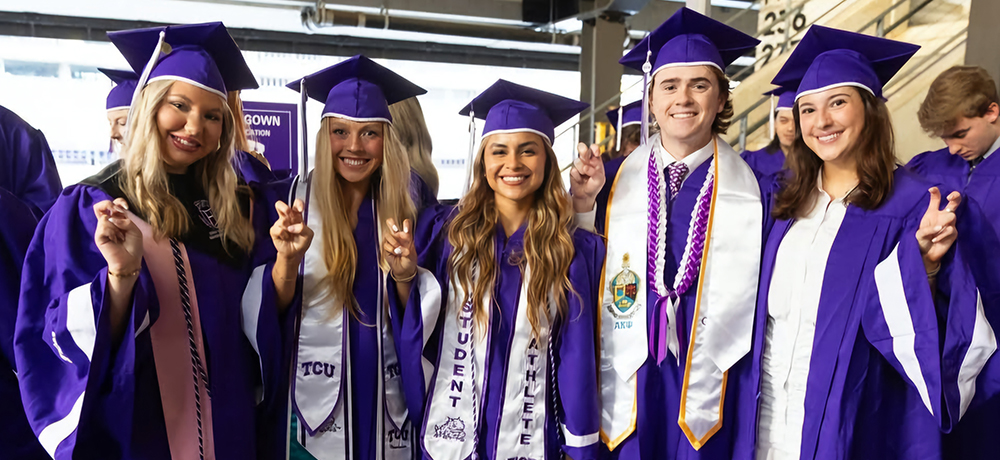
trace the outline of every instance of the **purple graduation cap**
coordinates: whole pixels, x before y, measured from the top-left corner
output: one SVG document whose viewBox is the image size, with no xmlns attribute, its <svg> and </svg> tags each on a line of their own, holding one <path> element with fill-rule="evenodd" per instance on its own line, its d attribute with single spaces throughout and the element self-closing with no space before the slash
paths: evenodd
<svg viewBox="0 0 1000 460">
<path fill-rule="evenodd" d="M 228 91 L 258 88 L 258 83 L 247 65 L 239 48 L 221 21 L 203 24 L 179 25 L 109 32 L 108 37 L 126 59 L 131 67 L 140 75 L 132 100 L 137 100 L 142 88 L 150 82 L 162 80 L 180 81 L 194 85 L 226 99 Z"/>
<path fill-rule="evenodd" d="M 622 106 L 617 109 L 606 112 L 606 115 L 613 126 L 620 131 L 623 127 L 635 124 L 641 124 L 642 114 L 641 100 L 639 100 Z"/>
<path fill-rule="evenodd" d="M 767 92 L 763 94 L 772 96 L 772 102 L 773 107 L 772 111 L 783 110 L 792 110 L 795 102 L 795 98 L 796 90 L 784 87 L 780 87 Z M 776 104 L 773 100 L 775 96 L 777 99 Z"/>
<path fill-rule="evenodd" d="M 776 132 L 775 116 L 777 111 L 782 110 L 792 110 L 795 102 L 795 91 L 784 87 L 780 87 L 764 93 L 764 95 L 770 96 L 771 109 L 769 113 L 769 127 L 770 139 L 774 139 Z"/>
<path fill-rule="evenodd" d="M 357 55 L 344 61 L 292 82 L 286 86 L 300 93 L 305 86 L 306 95 L 325 104 L 322 118 L 334 117 L 361 122 L 382 121 L 390 124 L 392 120 L 388 105 L 428 92 L 385 67 L 362 55 Z"/>
<path fill-rule="evenodd" d="M 642 108 L 644 113 L 641 138 L 644 145 L 648 136 L 648 93 L 649 79 L 662 69 L 667 67 L 694 66 L 706 65 L 715 67 L 722 71 L 730 64 L 748 51 L 757 46 L 758 40 L 738 30 L 684 7 L 679 10 L 642 40 L 619 61 L 622 65 L 642 71 L 644 75 Z"/>
<path fill-rule="evenodd" d="M 408 98 L 424 94 L 427 91 L 385 67 L 362 55 L 356 55 L 351 58 L 289 83 L 287 87 L 300 93 L 299 109 L 300 129 L 297 167 L 298 173 L 297 183 L 293 188 L 293 196 L 300 188 L 298 181 L 308 187 L 309 179 L 308 151 L 306 144 L 307 129 L 306 102 L 309 97 L 325 103 L 322 118 L 333 117 L 359 122 L 369 122 L 378 121 L 392 124 L 392 119 L 388 106 Z"/>
<path fill-rule="evenodd" d="M 882 88 L 921 47 L 912 44 L 814 25 L 808 31 L 771 82 L 787 88 L 796 88 L 795 102 L 802 96 L 841 86 L 854 86 L 866 90 L 878 98 L 883 98 Z"/>
<path fill-rule="evenodd" d="M 587 108 L 589 104 L 547 92 L 516 84 L 501 79 L 477 96 L 461 110 L 459 114 L 485 120 L 482 137 L 494 133 L 533 132 L 540 135 L 550 146 L 554 140 L 556 127 Z"/>
<path fill-rule="evenodd" d="M 458 113 L 470 117 L 470 140 L 467 173 L 464 191 L 467 191 L 471 181 L 475 149 L 475 118 L 485 119 L 482 137 L 495 133 L 531 132 L 540 135 L 550 147 L 555 139 L 555 128 L 587 108 L 590 104 L 500 79 L 477 96 Z"/>
<path fill-rule="evenodd" d="M 606 112 L 607 117 L 616 131 L 616 148 L 620 149 L 621 143 L 622 129 L 626 126 L 642 123 L 643 110 L 641 105 L 643 101 L 639 100 L 620 107 L 617 109 Z"/>
<path fill-rule="evenodd" d="M 118 70 L 114 69 L 98 68 L 98 70 L 107 76 L 116 84 L 110 91 L 107 97 L 106 107 L 107 111 L 122 109 L 128 109 L 131 104 L 131 100 L 136 88 L 139 77 L 136 73 L 130 70 Z"/>
</svg>

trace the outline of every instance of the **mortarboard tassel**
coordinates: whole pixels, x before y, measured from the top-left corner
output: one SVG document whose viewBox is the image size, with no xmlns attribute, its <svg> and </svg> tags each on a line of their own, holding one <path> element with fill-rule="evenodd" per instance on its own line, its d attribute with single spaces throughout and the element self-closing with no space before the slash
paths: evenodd
<svg viewBox="0 0 1000 460">
<path fill-rule="evenodd" d="M 299 143 L 298 156 L 299 156 L 297 164 L 298 168 L 298 173 L 302 181 L 305 180 L 309 172 L 307 143 L 308 139 L 307 128 L 307 118 L 306 116 L 308 96 L 306 86 L 306 78 L 300 79 L 300 93 L 299 108 L 300 130 L 298 135 Z"/>
<path fill-rule="evenodd" d="M 615 146 L 616 150 L 621 151 L 622 129 L 623 118 L 624 112 L 623 113 L 624 107 L 620 106 L 618 110 L 618 117 L 616 129 L 616 142 Z"/>
<path fill-rule="evenodd" d="M 158 61 L 161 53 L 165 54 L 169 54 L 170 50 L 170 46 L 165 43 L 165 30 L 160 31 L 158 41 L 148 62 L 139 78 L 136 88 L 133 93 L 126 122 L 126 129 L 125 138 L 127 138 L 127 130 L 134 113 L 136 105 L 142 90 L 146 84 L 150 74 Z M 166 45 L 166 50 L 163 49 Z"/>
<path fill-rule="evenodd" d="M 651 52 L 648 48 L 647 51 L 646 60 L 642 67 L 643 75 L 643 86 L 642 109 L 641 131 L 640 142 L 642 146 L 646 145 L 649 134 L 649 128 L 648 124 L 649 114 L 649 79 L 652 68 L 650 61 Z M 647 39 L 647 48 L 649 45 Z"/>
<path fill-rule="evenodd" d="M 775 117 L 775 113 L 776 109 L 775 104 L 775 99 L 774 95 L 770 95 L 770 100 L 769 126 L 770 140 L 774 139 L 776 134 Z"/>
<path fill-rule="evenodd" d="M 476 135 L 475 120 L 475 113 L 474 108 L 470 108 L 469 120 L 469 151 L 466 164 L 466 178 L 463 189 L 463 196 L 468 192 L 471 186 L 473 178 L 473 171 L 474 169 L 473 164 L 475 157 L 475 139 Z"/>
</svg>

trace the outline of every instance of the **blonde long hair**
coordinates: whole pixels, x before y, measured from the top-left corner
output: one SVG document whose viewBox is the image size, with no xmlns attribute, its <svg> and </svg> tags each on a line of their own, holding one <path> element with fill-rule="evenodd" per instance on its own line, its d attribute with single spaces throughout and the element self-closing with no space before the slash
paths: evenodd
<svg viewBox="0 0 1000 460">
<path fill-rule="evenodd" d="M 566 317 L 568 309 L 566 292 L 575 293 L 568 276 L 569 267 L 575 252 L 572 236 L 574 228 L 574 213 L 571 200 L 563 185 L 555 153 L 549 145 L 545 144 L 546 158 L 545 177 L 541 186 L 535 193 L 535 205 L 529 214 L 524 239 L 524 257 L 520 258 L 522 274 L 528 266 L 532 270 L 527 289 L 527 316 L 535 337 L 540 338 L 541 317 L 548 318 L 548 302 L 550 298 L 557 305 L 557 317 Z M 449 259 L 449 275 L 454 288 L 460 287 L 472 301 L 474 316 L 479 327 L 487 327 L 487 307 L 482 300 L 493 291 L 497 269 L 494 236 L 499 214 L 495 201 L 495 193 L 486 180 L 484 157 L 489 135 L 482 140 L 473 168 L 473 182 L 469 191 L 459 202 L 457 212 L 448 229 L 448 237 L 453 249 Z"/>
<path fill-rule="evenodd" d="M 407 153 L 411 168 L 419 176 L 436 197 L 439 189 L 439 180 L 438 173 L 432 161 L 432 142 L 419 101 L 415 96 L 389 106 L 394 128 L 404 149 Z"/>
<path fill-rule="evenodd" d="M 351 226 L 350 205 L 345 200 L 340 177 L 336 171 L 329 141 L 330 123 L 329 118 L 324 118 L 317 134 L 314 177 L 315 197 L 319 208 L 322 227 L 323 257 L 328 273 L 321 279 L 321 284 L 329 286 L 334 299 L 343 299 L 345 307 L 357 318 L 360 313 L 354 306 L 352 290 L 358 258 L 357 249 Z M 391 124 L 385 123 L 383 133 L 383 161 L 381 167 L 372 174 L 371 181 L 379 217 L 382 232 L 386 234 L 385 220 L 391 217 L 401 224 L 404 219 L 414 221 L 416 213 L 414 205 L 409 193 L 410 175 L 409 162 Z M 381 255 L 381 241 L 379 241 L 379 265 L 384 270 L 388 270 L 388 264 Z"/>
<path fill-rule="evenodd" d="M 123 174 L 120 184 L 122 190 L 153 230 L 157 238 L 181 236 L 189 230 L 191 224 L 189 216 L 182 203 L 169 192 L 168 177 L 162 155 L 164 146 L 157 123 L 157 113 L 172 85 L 173 81 L 154 81 L 142 90 L 134 115 L 129 121 L 123 156 Z M 249 252 L 253 245 L 255 235 L 249 219 L 242 214 L 237 196 L 237 176 L 231 164 L 234 153 L 234 118 L 227 105 L 223 105 L 223 130 L 219 148 L 197 163 L 197 173 L 216 219 L 223 243 L 232 242 L 244 251 Z"/>
</svg>

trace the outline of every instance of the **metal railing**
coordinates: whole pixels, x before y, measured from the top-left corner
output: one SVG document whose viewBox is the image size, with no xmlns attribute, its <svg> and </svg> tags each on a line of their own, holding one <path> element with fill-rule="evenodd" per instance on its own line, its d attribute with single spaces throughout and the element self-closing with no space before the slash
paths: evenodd
<svg viewBox="0 0 1000 460">
<path fill-rule="evenodd" d="M 795 16 L 801 12 L 807 0 L 802 0 L 796 5 L 787 8 L 785 12 L 777 17 L 773 22 L 757 31 L 756 38 L 760 38 L 771 33 L 774 28 L 784 24 L 784 31 L 785 37 L 780 46 L 759 57 L 750 65 L 731 77 L 732 80 L 740 80 L 753 73 L 758 64 L 765 63 L 776 53 L 779 55 L 787 50 L 794 37 L 846 2 L 848 0 L 841 0 L 814 20 L 801 28 L 798 32 L 790 33 L 792 20 Z M 580 116 L 578 121 L 557 134 L 556 138 L 576 129 L 583 123 L 592 123 L 595 116 L 619 99 L 622 94 L 636 86 L 640 80 L 619 92 L 601 104 L 593 106 L 590 110 Z M 756 0 L 746 8 L 727 20 L 725 24 L 730 24 L 747 12 L 753 9 L 753 5 L 758 5 L 761 0 Z M 750 109 L 743 112 L 732 120 L 736 121 L 744 117 L 768 99 L 765 98 L 756 102 Z M 745 135 L 741 131 L 741 136 Z"/>
<path fill-rule="evenodd" d="M 908 12 L 887 27 L 884 24 L 886 18 L 898 7 L 911 2 L 911 0 L 898 0 L 877 15 L 867 23 L 855 31 L 862 33 L 873 26 L 876 27 L 875 36 L 882 37 L 909 21 L 912 17 L 935 0 L 924 0 L 919 4 L 911 7 Z M 769 100 L 769 96 L 763 96 L 748 108 L 735 115 L 732 121 L 740 126 L 740 131 L 737 142 L 738 150 L 744 150 L 746 146 L 746 140 L 749 135 L 767 123 L 767 116 L 750 124 L 749 117 L 753 111 Z M 756 63 L 733 76 L 733 79 L 743 79 L 757 70 L 744 74 L 745 70 L 756 68 Z M 809 24 L 814 24 L 831 11 L 843 4 L 847 0 L 843 0 Z M 762 59 L 769 59 L 778 48 L 757 59 L 758 63 Z M 782 52 L 787 45 L 790 49 L 793 44 L 790 40 L 783 43 Z M 777 19 L 770 27 L 778 23 Z"/>
</svg>

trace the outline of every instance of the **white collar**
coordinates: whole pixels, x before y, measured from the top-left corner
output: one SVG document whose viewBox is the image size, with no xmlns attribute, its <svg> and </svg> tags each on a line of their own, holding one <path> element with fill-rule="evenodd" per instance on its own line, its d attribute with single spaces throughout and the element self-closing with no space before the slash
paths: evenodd
<svg viewBox="0 0 1000 460">
<path fill-rule="evenodd" d="M 986 154 L 983 155 L 982 159 L 984 160 L 987 158 L 999 149 L 1000 149 L 1000 136 L 998 136 L 998 137 L 989 149 Z"/>
<path fill-rule="evenodd" d="M 663 147 L 659 133 L 654 138 L 650 139 L 654 146 L 654 150 L 658 156 L 662 165 L 668 166 L 677 162 L 681 162 L 687 166 L 689 174 L 699 167 L 714 154 L 716 137 L 717 136 L 713 136 L 706 145 L 682 159 L 678 160 Z"/>
</svg>

